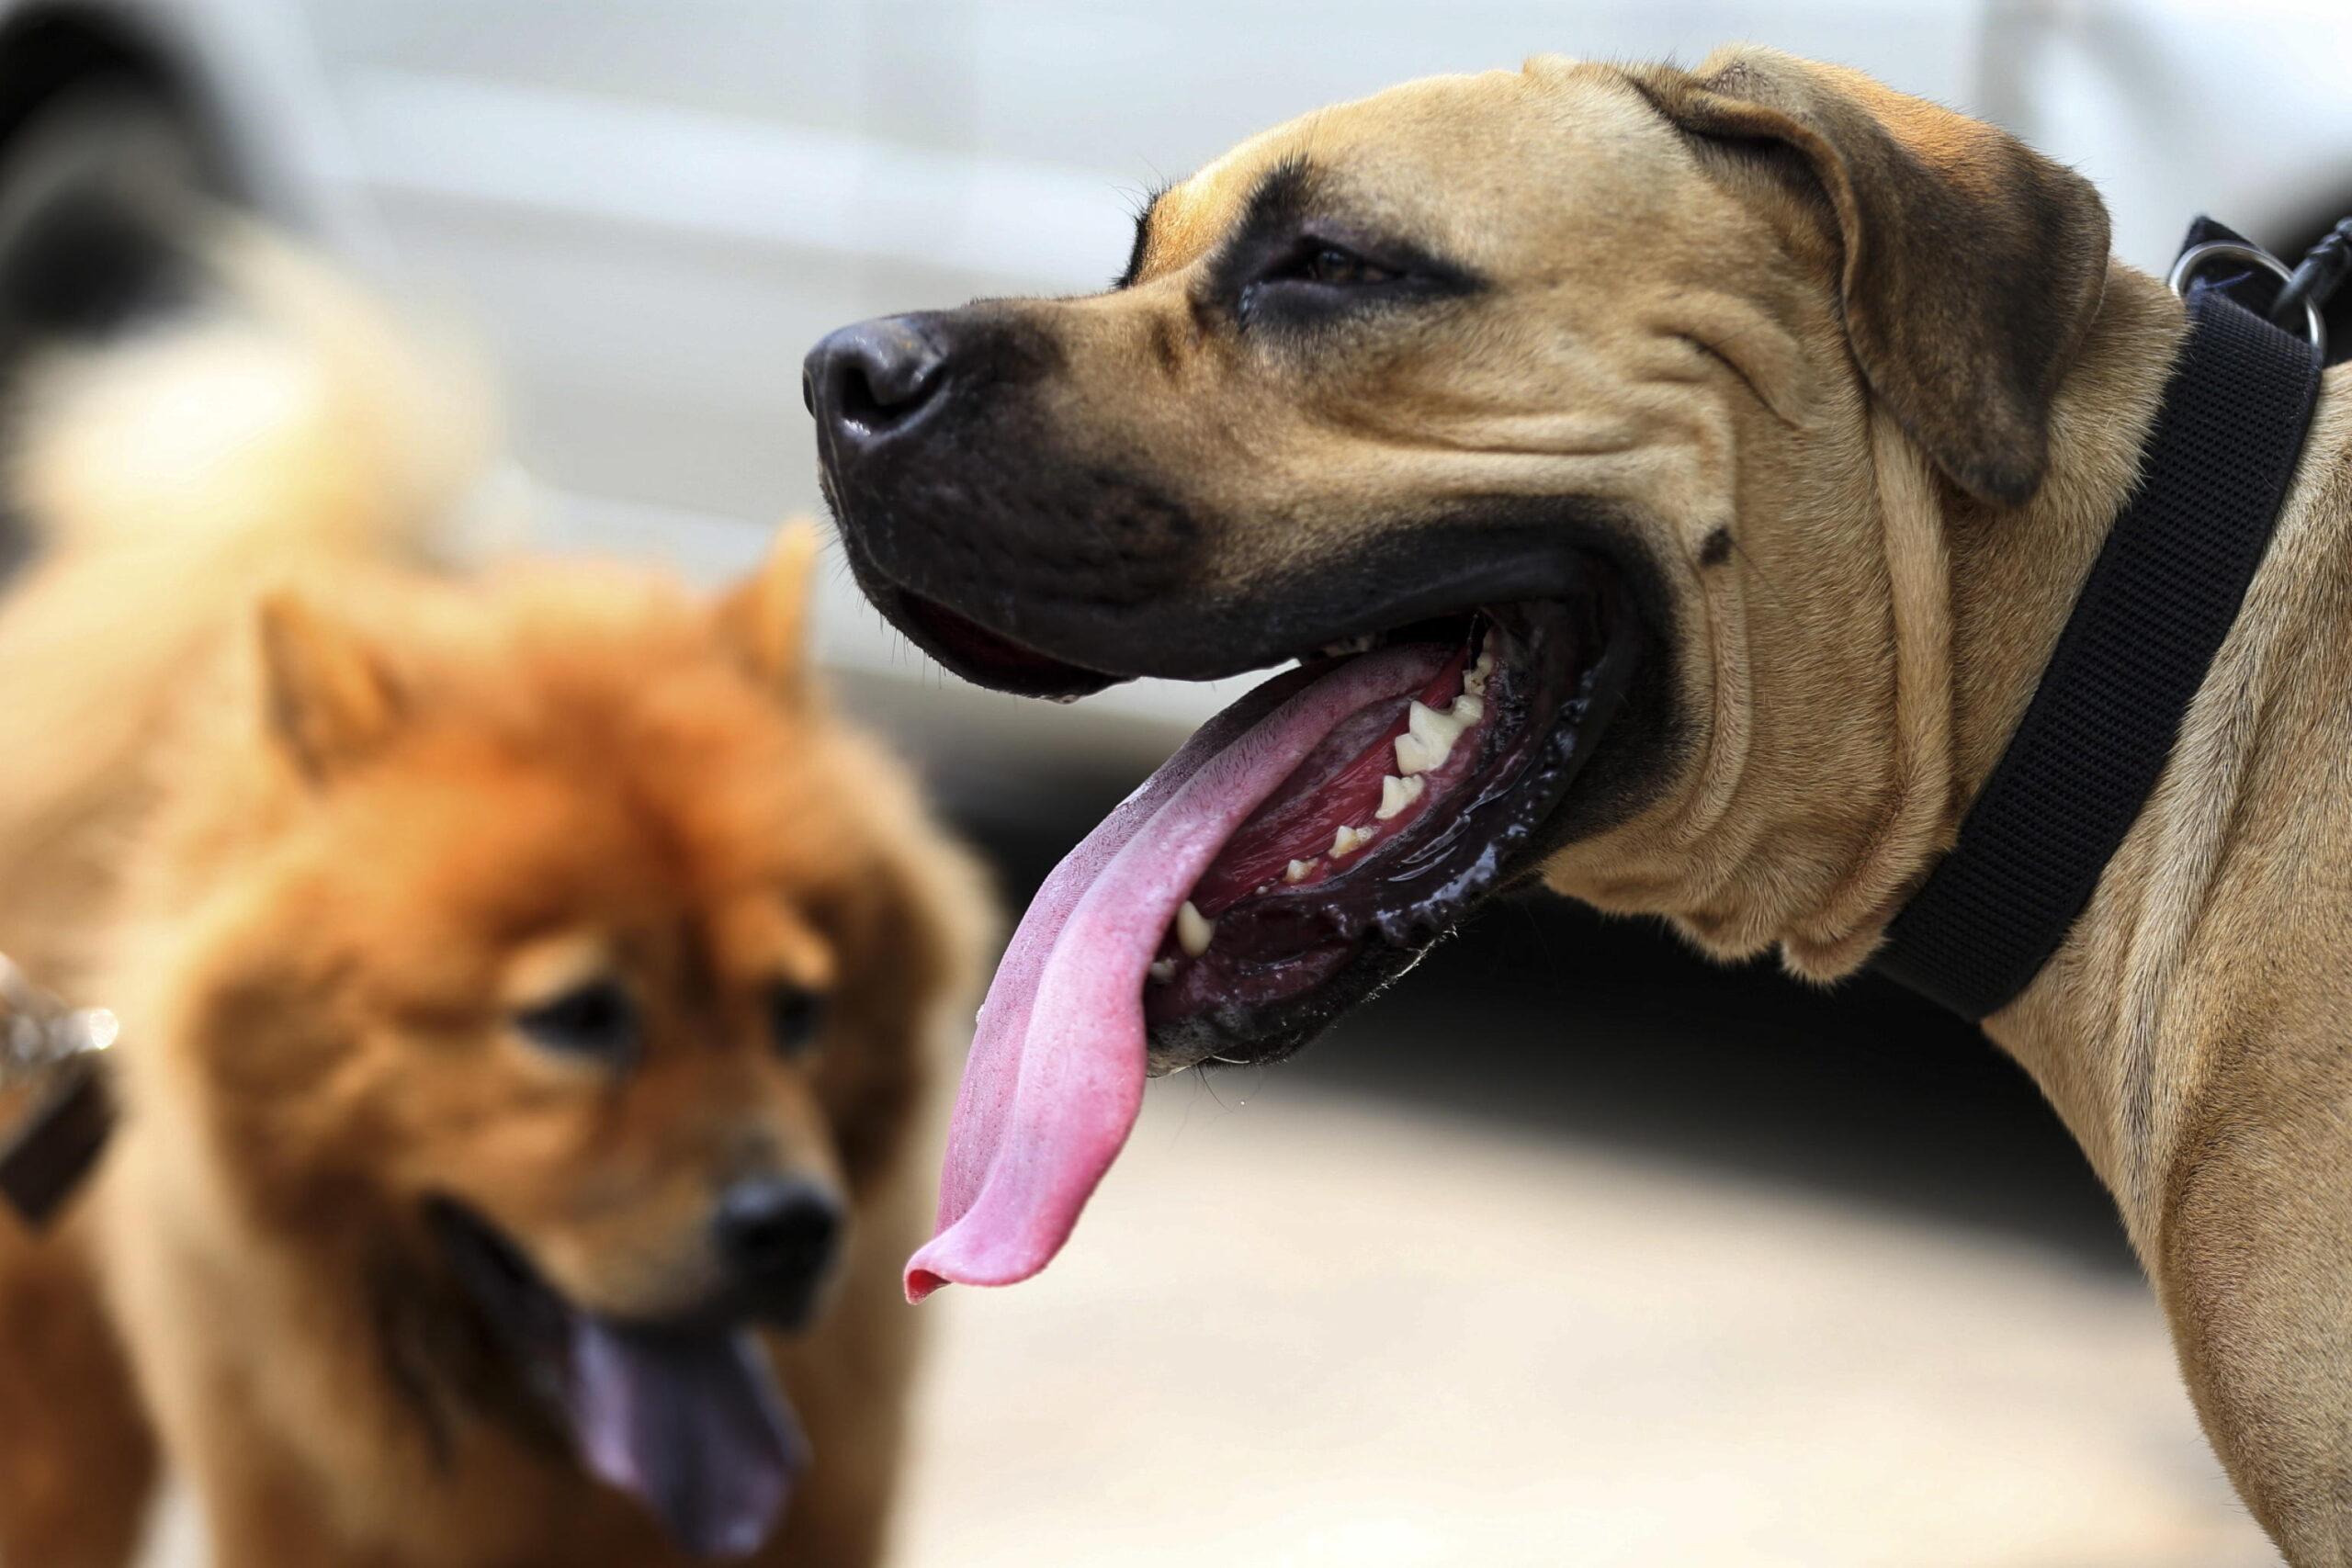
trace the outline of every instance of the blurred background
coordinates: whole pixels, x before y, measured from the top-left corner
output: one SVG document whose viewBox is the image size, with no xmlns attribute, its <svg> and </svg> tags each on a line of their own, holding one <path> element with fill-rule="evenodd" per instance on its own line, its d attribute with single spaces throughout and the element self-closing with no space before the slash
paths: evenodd
<svg viewBox="0 0 2352 1568">
<path fill-rule="evenodd" d="M 948 1292 L 899 1556 L 906 1564 L 2196 1564 L 2275 1562 L 2197 1437 L 2157 1317 L 2103 1196 L 2030 1085 L 1970 1030 L 1867 979 L 1828 995 L 1699 964 L 1658 931 L 1531 902 L 1506 906 L 1292 1066 L 1157 1084 L 1134 1145 L 1057 1267 L 1015 1293 Z M 538 546 L 657 558 L 709 580 L 748 565 L 778 513 L 819 505 L 797 367 L 813 339 L 850 319 L 993 293 L 1090 290 L 1118 270 L 1142 196 L 1262 125 L 1408 76 L 1514 64 L 1532 52 L 1695 60 L 1737 37 L 1840 61 L 2012 128 L 2102 186 L 2125 258 L 2158 269 L 2199 209 L 2294 254 L 2352 206 L 2352 6 L 2329 5 L 1645 0 L 1138 4 L 1129 0 L 55 0 L 0 6 L 0 224 L 57 171 L 98 160 L 141 164 L 299 226 L 362 268 L 453 313 L 490 347 L 511 388 L 515 485 L 537 491 Z M 836 572 L 823 611 L 823 650 L 853 703 L 914 755 L 1019 901 L 1065 848 L 1231 691 L 1135 684 L 1065 710 L 952 685 L 895 638 Z"/>
</svg>

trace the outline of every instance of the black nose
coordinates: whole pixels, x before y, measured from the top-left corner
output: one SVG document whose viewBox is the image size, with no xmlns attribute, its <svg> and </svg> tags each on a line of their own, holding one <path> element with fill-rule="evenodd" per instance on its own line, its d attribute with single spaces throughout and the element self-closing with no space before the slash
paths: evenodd
<svg viewBox="0 0 2352 1568">
<path fill-rule="evenodd" d="M 788 1318 L 801 1311 L 833 1261 L 842 1226 L 842 1201 L 829 1189 L 805 1178 L 766 1176 L 740 1180 L 721 1193 L 714 1221 L 715 1240 L 721 1258 L 745 1291 Z"/>
<path fill-rule="evenodd" d="M 947 355 L 919 316 L 897 316 L 868 321 L 836 331 L 820 342 L 804 361 L 804 400 L 813 416 L 835 436 L 867 443 L 905 429 L 936 401 L 949 380 Z"/>
</svg>

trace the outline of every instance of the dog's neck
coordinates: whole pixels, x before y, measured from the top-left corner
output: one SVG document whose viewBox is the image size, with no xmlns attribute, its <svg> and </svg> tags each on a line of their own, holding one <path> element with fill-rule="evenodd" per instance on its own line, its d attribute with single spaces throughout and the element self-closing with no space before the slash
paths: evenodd
<svg viewBox="0 0 2352 1568">
<path fill-rule="evenodd" d="M 2007 509 L 1978 502 L 1930 473 L 1883 413 L 1874 417 L 1878 501 L 1886 530 L 1897 690 L 1893 703 L 1894 795 L 1879 826 L 1829 897 L 1784 929 L 1781 940 L 1792 969 L 1821 978 L 1851 973 L 1879 944 L 1886 927 L 1952 841 L 1960 821 L 2010 742 L 2096 560 L 2130 494 L 2187 327 L 2183 305 L 2154 278 L 2117 263 L 2082 349 L 2052 403 L 2047 478 L 2030 502 Z"/>
<path fill-rule="evenodd" d="M 1554 886 L 1606 908 L 1661 911 L 1717 955 L 1737 957 L 1776 943 L 1792 971 L 1830 980 L 1859 969 L 1954 836 L 1962 817 L 2005 750 L 2132 484 L 2186 327 L 2184 307 L 2154 278 L 2117 264 L 2091 329 L 2053 404 L 2046 481 L 2028 505 L 1999 509 L 1972 500 L 1936 474 L 1883 409 L 1868 412 L 1867 458 L 1810 487 L 1787 471 L 1739 498 L 1742 516 L 1774 500 L 1803 525 L 1758 539 L 1756 568 L 1735 593 L 1714 587 L 1695 656 L 1709 662 L 1718 706 L 1707 750 L 1690 767 L 1696 782 L 1668 811 L 1554 869 Z M 2101 894 L 2037 985 L 1987 1027 L 2038 1078 L 2143 1233 L 2132 1195 L 2147 1184 L 2133 1173 L 2162 1159 L 2119 1086 L 2133 1025 L 2120 1015 L 2130 966 L 2149 942 L 2118 930 L 2142 916 L 2133 900 Z M 1884 561 L 1883 615 L 1798 597 L 1791 583 L 1854 581 L 1852 562 L 1873 551 Z M 2194 861 L 2148 848 L 2163 832 L 2152 806 L 2115 863 L 2162 861 L 2169 908 L 2196 899 Z M 1883 700 L 1839 696 L 1892 680 Z"/>
<path fill-rule="evenodd" d="M 2019 998 L 1986 1021 L 1987 1032 L 2035 1076 L 2116 1196 L 2135 1245 L 2153 1259 L 2168 1179 L 2204 1089 L 2215 1080 L 2222 1056 L 2251 1059 L 2266 1025 L 2251 1022 L 2299 990 L 2334 983 L 2334 952 L 2297 955 L 2321 971 L 2297 979 L 2290 964 L 2269 965 L 2258 982 L 2205 963 L 2202 944 L 2236 939 L 2243 951 L 2262 946 L 2261 931 L 2283 934 L 2347 832 L 2336 712 L 2352 674 L 2342 606 L 2352 593 L 2352 370 L 2326 376 L 2292 485 L 2244 605 L 2184 717 L 2161 784 L 2144 807 L 2060 950 Z M 2246 844 L 2248 824 L 2292 820 L 2301 852 L 2280 856 Z M 1969 753 L 1971 792 L 1997 757 L 2007 728 L 1987 723 Z"/>
<path fill-rule="evenodd" d="M 1546 868 L 1555 889 L 1613 911 L 1665 914 L 1711 954 L 1736 961 L 1777 945 L 1792 973 L 1827 982 L 1858 970 L 1939 856 L 2014 728 L 2130 486 L 2185 325 L 2181 305 L 2154 279 L 2117 265 L 2090 333 L 2053 404 L 2048 479 L 2027 506 L 2001 510 L 1973 501 L 1937 473 L 1888 411 L 1833 390 L 1851 371 L 1837 320 L 1790 317 L 1780 325 L 1820 358 L 1809 390 L 1785 400 L 1809 409 L 1802 444 L 1756 413 L 1726 513 L 1745 520 L 1733 570 L 1701 577 L 1682 653 L 1713 710 L 1671 799 Z"/>
<path fill-rule="evenodd" d="M 2018 510 L 1993 510 L 1952 491 L 1940 521 L 1950 574 L 1951 705 L 1951 775 L 1956 811 L 1973 800 L 2007 746 L 2139 471 L 2142 455 L 2187 327 L 2180 301 L 2153 277 L 2120 265 L 2113 267 L 2100 312 L 2053 405 L 2049 476 L 2032 502 Z"/>
<path fill-rule="evenodd" d="M 2282 691 L 2341 691 L 2348 674 L 2334 653 L 2297 656 L 2297 647 L 2333 650 L 2343 641 L 2331 618 L 2347 586 L 2346 517 L 2326 500 L 2321 475 L 2342 468 L 2352 423 L 2340 377 L 2331 378 L 2263 567 L 2183 726 L 2163 785 L 2142 812 L 2066 941 L 2025 994 L 1986 1021 L 1987 1032 L 2035 1077 L 2114 1194 L 2134 1243 L 2150 1258 L 2160 1232 L 2167 1171 L 2178 1156 L 2193 1086 L 2208 1079 L 2214 1044 L 2167 1021 L 2228 1013 L 2187 1003 L 2199 980 L 2195 943 L 2220 903 L 2247 900 L 2231 888 L 2230 828 L 2257 795 L 2301 799 L 2315 812 L 2325 795 L 2302 773 L 2327 747 L 2268 741 L 2248 716 L 2278 708 Z M 1944 841 L 2003 753 L 2132 482 L 2186 325 L 2182 307 L 2154 279 L 2117 265 L 2098 321 L 2056 405 L 2049 480 L 2031 504 L 2016 513 L 1998 513 L 1950 499 L 1939 520 L 1949 581 L 1950 791 Z M 1928 868 L 1932 856 L 1909 869 L 1905 892 Z"/>
<path fill-rule="evenodd" d="M 2113 267 L 2099 315 L 2054 405 L 2049 477 L 2032 502 L 2018 512 L 1997 512 L 1954 494 L 1939 518 L 1949 575 L 1950 788 L 1945 842 L 2005 751 L 2132 485 L 2186 328 L 2185 310 L 2155 279 L 2120 265 Z M 2113 1081 L 2113 984 L 2036 985 L 1987 1029 L 2034 1076 L 2131 1217 L 2121 1134 L 2104 1087 Z M 2075 973 L 2086 932 L 2101 917 L 2092 910 L 2042 976 Z M 1905 892 L 1930 866 L 1921 862 L 1906 876 Z"/>
</svg>

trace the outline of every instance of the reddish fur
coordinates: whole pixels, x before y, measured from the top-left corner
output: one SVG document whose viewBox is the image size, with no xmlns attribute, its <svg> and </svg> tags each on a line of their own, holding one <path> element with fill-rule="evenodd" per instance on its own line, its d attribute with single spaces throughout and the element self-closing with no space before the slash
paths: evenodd
<svg viewBox="0 0 2352 1568">
<path fill-rule="evenodd" d="M 806 548 L 794 547 L 719 607 L 637 575 L 537 567 L 459 583 L 415 570 L 390 531 L 313 539 L 254 631 L 252 560 L 216 547 L 170 584 L 171 655 L 106 669 L 7 661 L 9 617 L 141 616 L 69 547 L 0 611 L 0 682 L 48 683 L 61 706 L 135 702 L 157 716 L 130 754 L 45 756 L 41 801 L 70 801 L 82 877 L 8 886 L 0 948 L 41 946 L 52 981 L 119 1011 L 125 1122 L 91 1198 L 52 1240 L 0 1228 L 0 1559 L 11 1568 L 109 1568 L 128 1562 L 158 1447 L 195 1486 L 221 1565 L 616 1566 L 677 1562 L 635 1502 L 600 1488 L 539 1431 L 419 1223 L 427 1198 L 454 1195 L 496 1222 L 576 1303 L 639 1318 L 684 1309 L 715 1280 L 705 1238 L 715 1189 L 752 1162 L 840 1180 L 853 1198 L 853 1243 L 831 1309 L 816 1330 L 774 1349 L 818 1458 L 767 1563 L 865 1565 L 880 1555 L 916 1344 L 896 1274 L 928 1214 L 921 1122 L 946 1024 L 963 1019 L 982 924 L 972 865 L 929 821 L 899 768 L 828 715 L 799 667 Z M 650 1019 L 642 1066 L 623 1075 L 548 1055 L 507 1023 L 536 953 L 555 938 L 602 943 Z M 831 991 L 824 1046 L 791 1062 L 768 1039 L 760 998 L 779 976 Z M 0 795 L 0 864 L 57 852 L 53 829 Z M 69 945 L 33 941 L 68 911 L 82 927 Z"/>
</svg>

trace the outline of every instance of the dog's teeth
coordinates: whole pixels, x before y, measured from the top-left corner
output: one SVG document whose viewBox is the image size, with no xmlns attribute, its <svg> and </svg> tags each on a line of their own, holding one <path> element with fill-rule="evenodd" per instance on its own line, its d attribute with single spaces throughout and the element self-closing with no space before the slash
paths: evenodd
<svg viewBox="0 0 2352 1568">
<path fill-rule="evenodd" d="M 1148 973 L 1152 983 L 1168 984 L 1174 978 L 1177 968 L 1177 961 L 1173 958 L 1163 958 L 1153 962 L 1148 967 Z"/>
<path fill-rule="evenodd" d="M 1493 658 L 1491 650 L 1481 652 L 1476 661 L 1464 676 L 1463 690 L 1474 696 L 1483 696 L 1493 671 Z"/>
<path fill-rule="evenodd" d="M 1408 706 L 1408 731 L 1394 742 L 1399 774 L 1408 779 L 1442 765 L 1461 734 L 1484 717 L 1484 700 L 1470 688 L 1466 676 L 1464 690 L 1444 711 L 1436 710 L 1417 700 Z M 1391 804 L 1384 785 L 1384 808 Z"/>
<path fill-rule="evenodd" d="M 1375 639 L 1370 633 L 1358 637 L 1325 645 L 1319 650 L 1323 657 L 1337 658 L 1367 652 L 1374 647 Z"/>
<path fill-rule="evenodd" d="M 1377 829 L 1370 826 L 1359 827 L 1342 825 L 1335 832 L 1334 840 L 1329 852 L 1335 859 L 1356 852 L 1374 839 Z"/>
<path fill-rule="evenodd" d="M 1383 780 L 1381 803 L 1374 815 L 1377 820 L 1385 821 L 1395 818 L 1420 796 L 1426 788 L 1425 780 L 1418 776 L 1407 778 L 1395 775 L 1385 775 Z"/>
<path fill-rule="evenodd" d="M 1466 725 L 1448 713 L 1440 712 L 1417 700 L 1410 705 L 1408 711 L 1408 732 L 1419 737 L 1442 757 L 1447 752 Z"/>
<path fill-rule="evenodd" d="M 1398 773 L 1408 777 L 1429 772 L 1443 761 L 1445 753 L 1442 750 L 1434 752 L 1419 737 L 1408 732 L 1395 738 L 1394 746 Z"/>
<path fill-rule="evenodd" d="M 1313 873 L 1319 863 L 1319 859 L 1302 860 L 1293 859 L 1289 861 L 1283 874 L 1283 882 L 1295 885 L 1303 881 Z"/>
<path fill-rule="evenodd" d="M 1408 708 L 1408 731 L 1395 741 L 1399 774 L 1409 776 L 1430 771 L 1443 763 L 1468 721 L 1433 709 L 1416 699 Z"/>
<path fill-rule="evenodd" d="M 1197 958 L 1206 952 L 1214 938 L 1216 923 L 1203 916 L 1191 901 L 1187 900 L 1179 908 L 1174 925 L 1180 947 L 1187 956 Z"/>
</svg>

